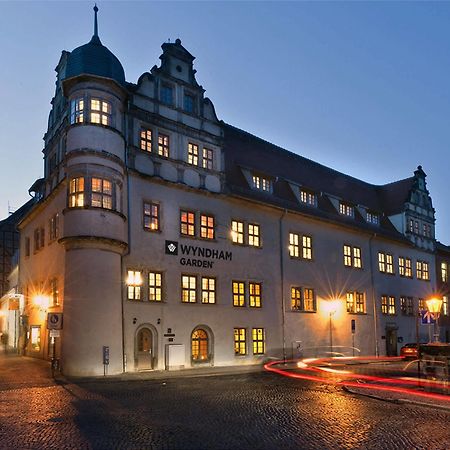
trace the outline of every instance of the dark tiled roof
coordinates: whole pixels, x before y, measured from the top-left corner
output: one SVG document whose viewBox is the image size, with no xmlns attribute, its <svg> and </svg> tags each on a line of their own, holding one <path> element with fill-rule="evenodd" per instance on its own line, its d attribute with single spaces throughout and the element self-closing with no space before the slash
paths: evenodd
<svg viewBox="0 0 450 450">
<path fill-rule="evenodd" d="M 229 191 L 234 194 L 330 220 L 345 223 L 350 226 L 384 233 L 388 236 L 407 241 L 405 237 L 396 231 L 392 224 L 383 214 L 390 215 L 402 211 L 407 200 L 414 181 L 414 177 L 381 186 L 373 185 L 344 174 L 281 148 L 235 127 L 223 123 L 226 180 Z M 380 214 L 380 226 L 375 226 L 368 223 L 355 208 L 355 218 L 348 218 L 339 214 L 328 196 L 336 197 L 352 204 L 362 206 Z M 249 186 L 242 169 L 251 170 L 270 177 L 273 181 L 273 194 L 256 191 Z M 299 203 L 290 187 L 289 182 L 302 186 L 315 192 L 319 198 L 317 208 L 308 207 Z"/>
</svg>

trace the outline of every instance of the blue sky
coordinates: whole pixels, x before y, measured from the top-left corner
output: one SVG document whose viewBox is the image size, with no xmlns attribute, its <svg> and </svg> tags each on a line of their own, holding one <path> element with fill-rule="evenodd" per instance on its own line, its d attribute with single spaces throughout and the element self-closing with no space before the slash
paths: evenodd
<svg viewBox="0 0 450 450">
<path fill-rule="evenodd" d="M 438 239 L 450 245 L 450 215 L 448 185 L 450 162 L 450 2 L 125 2 L 99 1 L 99 32 L 102 42 L 122 61 L 128 82 L 136 82 L 141 74 L 158 63 L 163 41 L 179 39 L 196 58 L 197 79 L 213 102 L 219 118 L 290 150 L 370 183 L 382 184 L 411 176 L 420 163 L 427 174 L 428 185 L 436 210 Z M 28 199 L 28 187 L 43 174 L 42 161 L 43 136 L 54 90 L 55 68 L 62 50 L 70 50 L 89 41 L 93 27 L 92 2 L 0 2 L 0 96 L 2 103 L 0 110 L 0 219 L 7 216 L 9 203 L 16 208 Z"/>
</svg>

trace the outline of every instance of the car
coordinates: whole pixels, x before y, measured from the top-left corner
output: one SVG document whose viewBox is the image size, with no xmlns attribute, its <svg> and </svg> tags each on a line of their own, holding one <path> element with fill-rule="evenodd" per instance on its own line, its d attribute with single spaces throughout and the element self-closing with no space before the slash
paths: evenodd
<svg viewBox="0 0 450 450">
<path fill-rule="evenodd" d="M 418 359 L 418 344 L 416 343 L 406 343 L 400 350 L 400 356 L 404 358 L 405 359 Z"/>
</svg>

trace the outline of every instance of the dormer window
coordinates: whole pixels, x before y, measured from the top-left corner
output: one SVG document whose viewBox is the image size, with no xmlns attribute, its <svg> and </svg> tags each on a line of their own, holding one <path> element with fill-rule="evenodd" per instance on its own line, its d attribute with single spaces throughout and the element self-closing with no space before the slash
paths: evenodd
<svg viewBox="0 0 450 450">
<path fill-rule="evenodd" d="M 268 178 L 261 176 L 257 175 L 253 175 L 252 179 L 253 183 L 253 188 L 256 189 L 267 192 L 271 192 L 271 182 Z"/>
<path fill-rule="evenodd" d="M 301 189 L 300 192 L 300 198 L 301 202 L 309 206 L 316 206 L 317 201 L 316 194 L 312 192 L 305 190 Z"/>
<path fill-rule="evenodd" d="M 173 105 L 173 89 L 170 85 L 164 84 L 161 86 L 160 97 L 161 102 L 167 105 Z"/>
<path fill-rule="evenodd" d="M 343 202 L 340 202 L 339 205 L 339 213 L 346 216 L 350 217 L 354 217 L 354 208 L 353 206 Z"/>
<path fill-rule="evenodd" d="M 367 211 L 366 216 L 366 221 L 374 225 L 379 225 L 379 215 L 376 213 L 371 212 Z"/>
</svg>

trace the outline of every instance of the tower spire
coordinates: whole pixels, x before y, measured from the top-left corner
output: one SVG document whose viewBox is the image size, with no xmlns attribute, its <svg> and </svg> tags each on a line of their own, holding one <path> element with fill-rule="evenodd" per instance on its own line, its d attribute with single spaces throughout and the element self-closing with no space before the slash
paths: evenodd
<svg viewBox="0 0 450 450">
<path fill-rule="evenodd" d="M 94 11 L 94 32 L 91 42 L 101 44 L 101 42 L 98 35 L 98 20 L 97 18 L 98 8 L 96 4 L 96 2 L 93 9 Z"/>
</svg>

